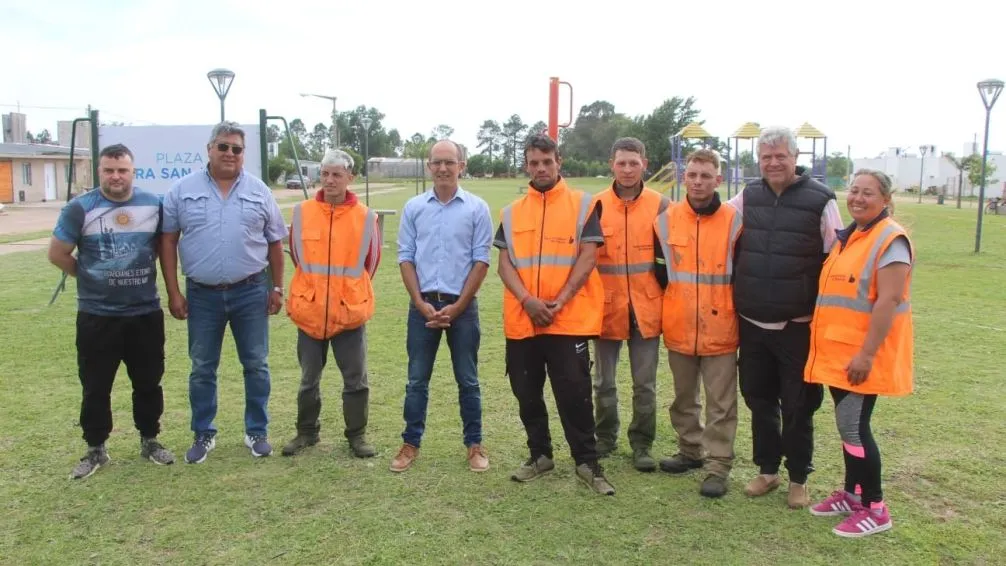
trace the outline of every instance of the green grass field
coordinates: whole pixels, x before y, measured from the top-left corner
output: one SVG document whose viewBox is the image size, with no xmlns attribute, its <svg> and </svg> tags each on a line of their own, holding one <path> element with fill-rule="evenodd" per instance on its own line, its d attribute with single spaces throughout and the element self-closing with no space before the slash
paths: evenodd
<svg viewBox="0 0 1006 566">
<path fill-rule="evenodd" d="M 13 234 L 0 234 L 0 244 L 12 243 L 45 238 L 51 235 L 51 230 L 46 231 L 36 231 Z"/>
<path fill-rule="evenodd" d="M 398 216 L 389 216 L 385 231 L 389 244 L 376 278 L 377 314 L 368 327 L 371 407 L 369 435 L 381 452 L 374 460 L 353 460 L 341 433 L 340 376 L 331 360 L 323 381 L 322 443 L 296 458 L 279 457 L 279 447 L 293 435 L 298 381 L 294 326 L 284 314 L 271 319 L 271 436 L 276 456 L 254 460 L 242 443 L 243 385 L 233 341 L 227 334 L 221 363 L 217 447 L 204 465 L 185 465 L 180 459 L 190 443 L 185 323 L 167 317 L 166 406 L 161 437 L 180 462 L 164 468 L 138 458 L 138 435 L 131 422 L 130 384 L 121 370 L 113 394 L 115 428 L 108 443 L 113 463 L 82 483 L 66 479 L 84 448 L 77 422 L 80 397 L 74 350 L 74 282 L 52 307 L 45 307 L 59 274 L 40 251 L 0 256 L 0 511 L 0 564 L 99 563 L 103 564 L 418 563 L 483 564 L 601 563 L 606 564 L 993 564 L 1006 557 L 1005 428 L 1003 424 L 1006 324 L 1006 217 L 986 217 L 982 256 L 973 256 L 975 209 L 898 203 L 898 217 L 910 227 L 919 254 L 913 288 L 916 337 L 916 395 L 878 402 L 873 425 L 883 455 L 886 496 L 896 524 L 892 531 L 863 540 L 845 540 L 830 533 L 834 520 L 786 509 L 785 490 L 751 501 L 742 492 L 752 474 L 749 414 L 741 402 L 734 474 L 726 498 L 713 502 L 697 495 L 701 475 L 640 474 L 632 469 L 624 429 L 630 418 L 631 389 L 626 360 L 619 375 L 623 429 L 618 454 L 603 463 L 618 495 L 597 497 L 576 481 L 551 398 L 549 403 L 558 472 L 526 486 L 509 480 L 509 474 L 527 455 L 516 404 L 503 373 L 501 286 L 493 265 L 480 295 L 482 334 L 480 359 L 485 440 L 493 468 L 480 476 L 467 471 L 454 384 L 445 340 L 433 375 L 427 431 L 418 463 L 401 476 L 386 469 L 399 445 L 406 374 L 405 321 L 408 300 L 398 274 L 394 244 Z M 840 485 L 842 459 L 829 399 L 817 416 L 817 469 L 809 483 L 815 500 Z M 661 410 L 654 455 L 661 457 L 675 453 L 675 439 L 665 410 L 671 400 L 671 377 L 664 361 L 657 378 Z M 487 199 L 494 213 L 515 197 L 520 180 L 468 181 L 466 187 Z M 371 198 L 372 207 L 398 210 L 415 191 L 411 186 Z M 595 191 L 608 181 L 591 179 L 572 184 Z"/>
</svg>

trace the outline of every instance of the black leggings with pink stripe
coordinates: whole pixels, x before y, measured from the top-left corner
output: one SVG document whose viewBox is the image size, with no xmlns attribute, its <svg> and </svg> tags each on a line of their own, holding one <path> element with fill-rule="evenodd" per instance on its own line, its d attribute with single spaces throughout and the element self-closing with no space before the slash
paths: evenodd
<svg viewBox="0 0 1006 566">
<path fill-rule="evenodd" d="M 829 387 L 834 401 L 837 426 L 843 443 L 843 451 L 845 463 L 845 491 L 856 494 L 858 486 L 861 492 L 863 506 L 883 501 L 881 482 L 881 457 L 870 427 L 870 421 L 877 396 L 859 394 L 833 387 Z"/>
</svg>

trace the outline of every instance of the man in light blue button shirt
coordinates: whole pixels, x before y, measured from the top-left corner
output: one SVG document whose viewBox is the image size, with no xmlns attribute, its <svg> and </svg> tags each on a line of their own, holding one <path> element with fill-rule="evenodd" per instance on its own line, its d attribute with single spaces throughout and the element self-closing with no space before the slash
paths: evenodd
<svg viewBox="0 0 1006 566">
<path fill-rule="evenodd" d="M 428 387 L 442 334 L 446 332 L 455 378 L 459 388 L 459 401 L 469 468 L 479 473 L 490 466 L 482 444 L 482 409 L 477 367 L 480 342 L 480 328 L 476 295 L 489 269 L 492 234 L 492 222 L 489 207 L 484 200 L 460 187 L 457 180 L 465 165 L 462 149 L 451 140 L 442 140 L 431 147 L 428 165 L 434 181 L 434 189 L 409 200 L 403 209 L 398 236 L 398 257 L 402 278 L 411 298 L 407 324 L 408 380 L 404 405 L 405 430 L 402 435 L 404 443 L 389 467 L 393 472 L 402 472 L 409 468 L 417 456 L 425 426 L 428 401 Z"/>
<path fill-rule="evenodd" d="M 245 396 L 245 442 L 254 457 L 267 456 L 272 450 L 267 438 L 268 416 L 267 408 L 270 392 L 268 317 L 281 309 L 284 260 L 282 242 L 288 231 L 272 191 L 259 179 L 243 170 L 244 131 L 234 122 L 223 122 L 215 127 L 210 138 L 207 168 L 184 177 L 172 186 L 163 201 L 162 269 L 172 316 L 188 320 L 189 354 L 193 366 L 189 379 L 189 393 L 195 442 L 184 457 L 188 463 L 201 463 L 215 446 L 217 401 L 217 372 L 225 328 L 229 323 L 244 372 Z M 186 283 L 185 297 L 178 288 L 177 265 L 180 256 Z"/>
</svg>

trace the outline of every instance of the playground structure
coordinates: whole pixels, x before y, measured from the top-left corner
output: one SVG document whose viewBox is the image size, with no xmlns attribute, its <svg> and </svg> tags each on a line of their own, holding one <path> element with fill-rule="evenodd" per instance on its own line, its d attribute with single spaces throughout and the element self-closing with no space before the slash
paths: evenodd
<svg viewBox="0 0 1006 566">
<path fill-rule="evenodd" d="M 723 176 L 726 177 L 726 198 L 730 198 L 740 192 L 747 183 L 761 179 L 761 175 L 744 175 L 743 169 L 740 165 L 740 140 L 746 140 L 749 144 L 749 151 L 753 162 L 758 163 L 758 150 L 756 146 L 759 138 L 762 134 L 762 127 L 756 122 L 748 122 L 741 125 L 728 139 L 726 160 L 727 170 Z M 794 135 L 797 139 L 797 160 L 803 155 L 809 155 L 811 159 L 811 177 L 823 183 L 828 183 L 828 137 L 822 132 L 806 121 L 802 126 L 793 130 Z M 811 152 L 803 151 L 800 147 L 800 140 L 811 140 Z M 822 140 L 822 159 L 818 159 L 817 148 L 818 140 Z M 672 158 L 674 158 L 674 148 L 672 147 Z M 679 167 L 683 168 L 683 162 Z"/>
<path fill-rule="evenodd" d="M 699 140 L 702 147 L 707 147 L 710 141 L 714 137 L 697 122 L 692 122 L 668 138 L 671 148 L 671 160 L 646 181 L 646 185 L 668 196 L 675 201 L 680 201 L 687 146 L 690 140 Z"/>
<path fill-rule="evenodd" d="M 728 140 L 733 146 L 732 154 L 734 158 L 731 163 L 731 167 L 726 176 L 727 184 L 727 199 L 738 193 L 747 182 L 757 180 L 759 176 L 745 176 L 740 160 L 741 151 L 739 145 L 742 140 L 748 140 L 750 144 L 750 152 L 754 160 L 757 155 L 755 145 L 757 139 L 760 135 L 761 129 L 758 123 L 748 122 L 738 128 Z"/>
<path fill-rule="evenodd" d="M 681 190 L 687 152 L 693 141 L 697 141 L 703 147 L 708 147 L 714 137 L 699 122 L 692 122 L 669 137 L 672 159 L 645 181 L 646 185 L 676 201 L 682 200 Z M 727 188 L 727 200 L 735 195 L 749 182 L 756 180 L 761 176 L 745 176 L 740 163 L 740 140 L 749 140 L 752 158 L 757 162 L 756 141 L 761 133 L 761 126 L 756 122 L 747 122 L 740 126 L 728 139 L 726 155 L 722 156 Z M 808 122 L 805 122 L 794 131 L 798 146 L 797 160 L 802 155 L 811 155 L 811 177 L 823 183 L 827 183 L 827 136 Z M 558 129 L 571 127 L 573 120 L 572 85 L 555 77 L 550 77 L 547 135 L 558 143 Z M 569 89 L 569 117 L 567 123 L 559 123 L 559 85 L 566 85 Z M 811 139 L 811 152 L 802 151 L 799 146 L 801 139 Z M 817 160 L 817 141 L 822 139 L 824 159 Z"/>
<path fill-rule="evenodd" d="M 812 149 L 809 154 L 811 157 L 811 177 L 826 184 L 827 180 L 827 136 L 819 130 L 807 122 L 806 122 L 794 131 L 797 138 L 798 144 L 800 139 L 812 139 Z M 819 161 L 816 154 L 817 140 L 823 140 L 823 150 L 822 154 L 823 158 Z M 808 153 L 804 151 L 799 151 L 798 155 L 807 155 Z"/>
</svg>

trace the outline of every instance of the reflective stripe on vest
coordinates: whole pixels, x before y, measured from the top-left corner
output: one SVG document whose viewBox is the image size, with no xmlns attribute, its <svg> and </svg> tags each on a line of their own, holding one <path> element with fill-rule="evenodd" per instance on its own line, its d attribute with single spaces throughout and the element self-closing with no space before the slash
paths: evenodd
<svg viewBox="0 0 1006 566">
<path fill-rule="evenodd" d="M 621 275 L 628 275 L 646 273 L 650 271 L 653 267 L 651 263 L 637 263 L 635 264 L 605 264 L 597 265 L 598 272 L 602 274 Z"/>
<path fill-rule="evenodd" d="M 731 245 L 728 249 L 725 268 L 726 274 L 700 274 L 689 272 L 679 272 L 674 270 L 671 251 L 668 243 L 669 239 L 669 215 L 665 213 L 658 216 L 658 234 L 666 268 L 668 284 L 673 283 L 716 285 L 727 285 L 731 284 L 733 274 L 734 254 L 735 246 Z M 735 213 L 730 229 L 728 242 L 734 242 L 742 225 L 742 217 L 740 213 Z M 677 206 L 689 206 L 686 201 Z"/>
<path fill-rule="evenodd" d="M 514 251 L 512 223 L 512 204 L 503 209 L 503 218 L 502 222 L 505 237 L 507 241 L 507 251 L 512 265 L 517 269 L 533 267 L 536 259 L 539 266 L 557 266 L 572 267 L 575 263 L 579 248 L 579 242 L 587 217 L 592 199 L 592 195 L 585 193 L 581 196 L 581 200 L 578 210 L 575 239 L 576 245 L 572 256 L 539 256 L 531 255 L 524 257 L 517 257 Z"/>
<path fill-rule="evenodd" d="M 892 233 L 898 231 L 898 227 L 888 225 L 875 240 L 868 254 L 868 259 L 859 275 L 855 299 L 840 295 L 819 294 L 816 303 L 817 307 L 835 307 L 847 309 L 856 312 L 870 314 L 873 309 L 873 304 L 869 299 L 869 294 L 871 283 L 871 278 L 877 262 L 879 249 Z M 910 308 L 910 301 L 904 301 L 895 307 L 895 314 L 907 313 Z M 841 245 L 840 241 L 834 245 Z"/>
<path fill-rule="evenodd" d="M 299 263 L 298 266 L 304 273 L 309 274 L 357 278 L 363 275 L 367 255 L 374 233 L 374 227 L 376 220 L 376 213 L 369 209 L 366 217 L 364 230 L 357 256 L 357 263 L 353 266 L 339 266 L 327 264 L 305 263 L 303 249 L 302 236 L 301 203 L 297 203 L 293 210 L 292 225 L 293 231 L 291 243 Z"/>
</svg>

